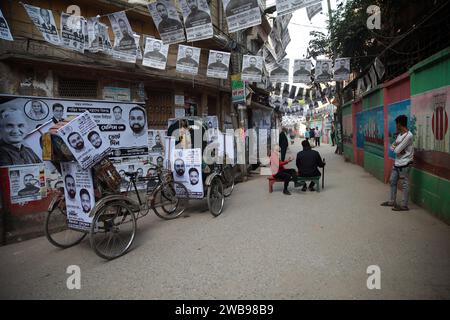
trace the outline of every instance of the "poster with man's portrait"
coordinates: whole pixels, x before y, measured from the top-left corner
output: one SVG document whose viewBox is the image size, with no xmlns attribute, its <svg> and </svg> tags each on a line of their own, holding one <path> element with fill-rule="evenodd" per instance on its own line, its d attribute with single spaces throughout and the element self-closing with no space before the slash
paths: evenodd
<svg viewBox="0 0 450 320">
<path fill-rule="evenodd" d="M 135 174 L 134 180 L 136 184 L 136 188 L 139 190 L 147 190 L 147 181 L 144 179 L 151 173 L 153 173 L 149 169 L 153 167 L 146 163 L 145 165 L 143 161 L 133 161 L 119 164 L 114 164 L 115 167 L 120 176 L 121 180 L 120 187 L 120 192 L 134 191 L 134 186 L 133 186 L 131 177 L 126 174 Z"/>
<path fill-rule="evenodd" d="M 103 41 L 101 37 L 100 30 L 100 22 L 98 17 L 91 17 L 86 19 L 87 23 L 88 42 L 86 43 L 85 44 L 85 49 L 95 53 L 103 50 Z"/>
<path fill-rule="evenodd" d="M 276 59 L 272 53 L 273 49 L 269 49 L 268 46 L 270 45 L 266 44 L 263 49 L 263 53 L 264 65 L 266 69 L 269 73 L 276 68 L 277 68 L 278 64 Z"/>
<path fill-rule="evenodd" d="M 46 196 L 45 187 L 45 169 L 43 164 L 37 164 L 33 165 L 25 165 L 10 167 L 8 171 L 10 186 L 10 195 L 12 204 L 17 204 L 32 201 L 40 200 Z"/>
<path fill-rule="evenodd" d="M 89 231 L 90 229 L 93 218 L 89 216 L 96 203 L 95 199 L 93 181 L 91 170 L 85 170 L 76 162 L 62 162 L 61 165 L 62 178 L 63 182 L 68 222 L 68 227 L 72 229 L 84 231 Z"/>
<path fill-rule="evenodd" d="M 317 60 L 316 64 L 315 73 L 315 82 L 328 82 L 332 81 L 333 77 L 332 70 L 332 60 L 326 59 L 322 59 L 324 60 Z"/>
<path fill-rule="evenodd" d="M 199 48 L 188 46 L 183 45 L 179 45 L 178 52 L 176 67 L 176 71 L 180 73 L 190 74 L 193 75 L 197 75 L 198 73 L 201 49 Z"/>
<path fill-rule="evenodd" d="M 297 10 L 311 6 L 316 4 L 320 2 L 322 2 L 322 0 L 277 0 L 276 3 L 277 16 L 282 16 L 293 12 Z"/>
<path fill-rule="evenodd" d="M 293 78 L 293 82 L 296 83 L 310 83 L 311 81 L 311 61 L 308 59 L 297 59 L 295 60 L 294 61 Z"/>
<path fill-rule="evenodd" d="M 261 11 L 259 7 L 258 0 L 222 0 L 223 6 L 227 20 L 228 28 L 229 32 L 234 32 L 256 26 L 261 24 Z"/>
<path fill-rule="evenodd" d="M 115 39 L 114 40 L 113 54 L 113 58 L 122 61 L 130 63 L 136 63 L 137 49 L 136 42 L 134 37 L 134 33 L 129 22 L 125 12 L 122 11 L 107 15 L 111 24 Z"/>
<path fill-rule="evenodd" d="M 110 54 L 112 50 L 112 43 L 110 39 L 109 32 L 109 27 L 106 25 L 102 23 L 99 23 L 98 27 L 99 29 L 99 40 L 101 41 L 102 45 L 102 51 L 105 53 Z"/>
<path fill-rule="evenodd" d="M 242 76 L 241 74 L 242 81 L 251 82 L 261 82 L 262 78 L 263 57 L 261 56 L 245 55 L 243 57 Z"/>
<path fill-rule="evenodd" d="M 186 41 L 184 30 L 184 28 L 173 0 L 158 0 L 148 4 L 148 8 L 159 33 L 164 44 L 173 44 Z"/>
<path fill-rule="evenodd" d="M 66 13 L 61 13 L 61 45 L 67 49 L 74 50 L 79 52 L 84 53 L 85 45 L 85 39 L 83 29 L 84 18 L 80 17 L 73 16 Z"/>
<path fill-rule="evenodd" d="M 109 154 L 110 150 L 110 142 L 100 129 L 88 112 L 83 113 L 58 130 L 57 133 L 64 141 L 75 158 L 84 170 L 91 168 Z"/>
<path fill-rule="evenodd" d="M 169 45 L 165 45 L 161 40 L 149 37 L 146 37 L 145 42 L 145 49 L 143 59 L 143 65 L 149 67 L 161 70 L 165 70 L 166 66 L 168 53 L 169 49 Z"/>
<path fill-rule="evenodd" d="M 183 15 L 185 28 L 186 30 L 187 41 L 197 41 L 207 39 L 213 37 L 213 27 L 211 19 L 210 9 L 207 0 L 179 0 L 181 7 Z"/>
<path fill-rule="evenodd" d="M 7 21 L 2 12 L 0 8 L 0 39 L 11 41 L 14 41 L 8 24 Z"/>
<path fill-rule="evenodd" d="M 228 77 L 229 66 L 231 54 L 227 52 L 218 51 L 210 50 L 209 54 L 207 70 L 207 77 L 222 79 L 227 79 Z"/>
<path fill-rule="evenodd" d="M 174 155 L 172 167 L 174 181 L 182 183 L 187 189 L 189 193 L 190 198 L 198 199 L 202 199 L 204 194 L 203 190 L 202 167 L 202 150 L 199 148 L 195 149 L 178 149 L 174 150 Z"/>
<path fill-rule="evenodd" d="M 334 71 L 334 80 L 337 81 L 349 81 L 350 79 L 350 58 L 340 58 L 335 60 Z"/>
<path fill-rule="evenodd" d="M 44 39 L 48 42 L 58 46 L 61 44 L 60 39 L 52 11 L 47 9 L 41 8 L 26 4 L 23 5 L 28 15 L 35 25 L 43 35 Z"/>
<path fill-rule="evenodd" d="M 289 82 L 289 64 L 290 60 L 288 59 L 283 59 L 278 65 L 277 63 L 277 67 L 273 69 L 270 73 L 270 81 L 275 82 Z"/>
</svg>

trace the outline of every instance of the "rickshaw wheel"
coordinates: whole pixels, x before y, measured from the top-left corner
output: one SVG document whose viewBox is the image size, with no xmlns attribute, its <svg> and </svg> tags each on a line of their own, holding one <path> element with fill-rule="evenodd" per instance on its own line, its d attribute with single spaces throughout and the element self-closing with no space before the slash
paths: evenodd
<svg viewBox="0 0 450 320">
<path fill-rule="evenodd" d="M 96 254 L 104 259 L 111 260 L 119 257 L 126 253 L 131 246 L 134 240 L 136 232 L 136 218 L 131 208 L 123 202 L 118 201 L 114 201 L 103 206 L 96 215 L 93 220 L 90 233 L 90 242 L 93 249 Z"/>
<path fill-rule="evenodd" d="M 224 184 L 225 184 L 224 189 L 224 195 L 225 197 L 229 197 L 232 193 L 234 189 L 235 184 L 235 180 L 233 168 L 230 166 L 226 166 L 223 172 Z"/>
<path fill-rule="evenodd" d="M 172 182 L 163 185 L 156 191 L 152 200 L 152 205 L 153 210 L 157 216 L 165 220 L 170 220 L 178 218 L 185 211 L 189 196 L 187 188 L 181 183 L 172 181 Z"/>
<path fill-rule="evenodd" d="M 215 217 L 219 216 L 222 212 L 224 204 L 224 190 L 222 182 L 218 175 L 212 179 L 212 180 L 209 186 L 208 187 L 207 195 L 207 199 L 209 210 Z"/>
</svg>

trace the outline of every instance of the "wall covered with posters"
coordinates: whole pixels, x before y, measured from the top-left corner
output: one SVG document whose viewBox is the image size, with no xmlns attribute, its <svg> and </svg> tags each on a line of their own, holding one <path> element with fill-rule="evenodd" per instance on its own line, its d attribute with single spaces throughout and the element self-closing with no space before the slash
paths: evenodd
<svg viewBox="0 0 450 320">
<path fill-rule="evenodd" d="M 344 148 L 343 152 L 345 157 L 349 160 L 353 162 L 354 161 L 353 142 L 353 124 L 352 107 L 351 103 L 345 105 L 342 112 L 343 114 L 342 120 L 343 124 L 343 132 L 342 137 Z"/>
</svg>

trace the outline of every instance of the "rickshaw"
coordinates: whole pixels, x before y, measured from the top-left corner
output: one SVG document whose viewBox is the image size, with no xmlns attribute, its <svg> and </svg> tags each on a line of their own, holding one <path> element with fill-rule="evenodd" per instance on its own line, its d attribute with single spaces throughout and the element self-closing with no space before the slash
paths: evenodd
<svg viewBox="0 0 450 320">
<path fill-rule="evenodd" d="M 186 149 L 201 148 L 202 154 L 202 171 L 204 198 L 206 198 L 209 210 L 212 215 L 216 217 L 222 213 L 224 205 L 224 199 L 230 196 L 234 189 L 235 181 L 234 167 L 230 164 L 227 164 L 222 160 L 226 157 L 216 157 L 217 161 L 207 163 L 203 156 L 206 148 L 210 147 L 213 151 L 211 156 L 215 157 L 214 153 L 218 149 L 210 145 L 211 141 L 208 141 L 211 128 L 208 127 L 206 118 L 191 116 L 175 119 L 171 119 L 169 123 L 167 135 L 175 140 L 175 149 Z M 218 139 L 213 142 L 218 146 Z M 169 158 L 169 165 L 172 165 Z"/>
</svg>

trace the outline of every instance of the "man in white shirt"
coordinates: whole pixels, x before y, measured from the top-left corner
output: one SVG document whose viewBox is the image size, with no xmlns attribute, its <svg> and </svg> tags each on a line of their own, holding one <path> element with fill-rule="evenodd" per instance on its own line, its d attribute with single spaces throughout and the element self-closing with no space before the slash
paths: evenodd
<svg viewBox="0 0 450 320">
<path fill-rule="evenodd" d="M 413 142 L 414 138 L 412 133 L 408 129 L 408 118 L 404 114 L 396 118 L 396 123 L 398 135 L 395 141 L 390 148 L 396 155 L 395 163 L 393 167 L 390 179 L 391 193 L 391 197 L 390 201 L 380 204 L 383 206 L 393 207 L 392 211 L 409 211 L 408 205 L 409 197 L 409 174 L 411 166 L 413 162 L 414 152 Z M 396 203 L 397 187 L 399 179 L 401 182 L 401 186 L 403 193 L 403 199 L 400 206 Z"/>
</svg>

